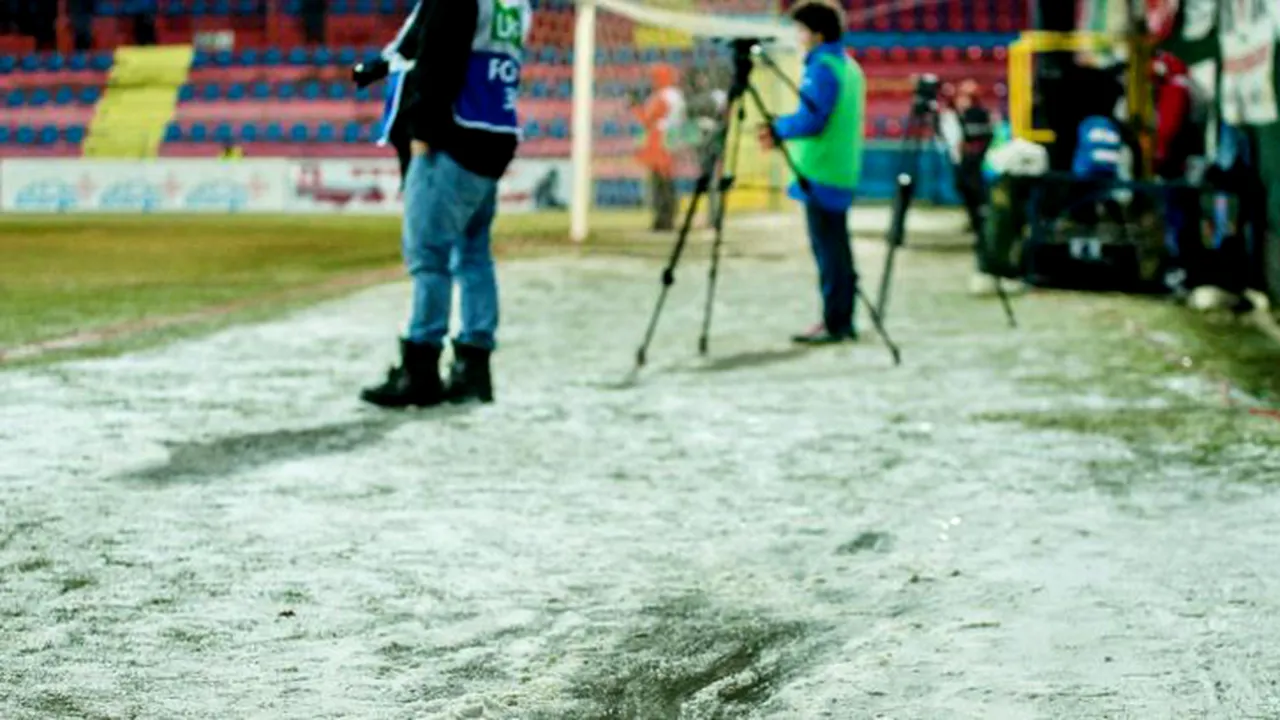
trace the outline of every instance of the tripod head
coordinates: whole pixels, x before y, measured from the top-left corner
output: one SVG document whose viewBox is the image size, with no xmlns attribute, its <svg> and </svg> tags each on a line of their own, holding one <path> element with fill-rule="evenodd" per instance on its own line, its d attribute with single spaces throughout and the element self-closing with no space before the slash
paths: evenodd
<svg viewBox="0 0 1280 720">
<path fill-rule="evenodd" d="M 760 52 L 761 39 L 755 38 L 737 38 L 725 41 L 733 51 L 733 80 L 728 93 L 729 103 L 742 97 L 750 87 L 750 77 L 754 67 L 754 56 Z"/>
</svg>

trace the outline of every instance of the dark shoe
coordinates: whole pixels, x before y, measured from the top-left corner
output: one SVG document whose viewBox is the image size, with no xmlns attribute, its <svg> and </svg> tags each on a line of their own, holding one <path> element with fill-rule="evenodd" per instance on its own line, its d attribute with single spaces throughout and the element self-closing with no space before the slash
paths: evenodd
<svg viewBox="0 0 1280 720">
<path fill-rule="evenodd" d="M 821 345 L 836 344 L 848 341 L 855 341 L 859 338 L 856 330 L 851 329 L 838 333 L 833 333 L 827 330 L 825 325 L 819 324 L 804 333 L 793 336 L 792 341 L 797 344 L 808 345 Z"/>
<path fill-rule="evenodd" d="M 384 382 L 380 385 L 363 389 L 360 396 L 363 401 L 385 408 L 430 407 L 441 404 L 446 399 L 439 369 L 440 348 L 432 345 L 413 343 L 407 340 L 401 340 L 401 364 L 390 369 Z"/>
<path fill-rule="evenodd" d="M 454 343 L 454 360 L 452 365 L 446 394 L 449 401 L 453 403 L 463 403 L 471 401 L 478 401 L 482 403 L 490 403 L 494 401 L 490 365 L 491 350 L 459 343 Z"/>
</svg>

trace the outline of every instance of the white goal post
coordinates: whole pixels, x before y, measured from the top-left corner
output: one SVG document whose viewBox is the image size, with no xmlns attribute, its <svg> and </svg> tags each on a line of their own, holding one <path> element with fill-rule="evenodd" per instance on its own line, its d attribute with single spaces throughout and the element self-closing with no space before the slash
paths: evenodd
<svg viewBox="0 0 1280 720">
<path fill-rule="evenodd" d="M 594 199 L 592 143 L 594 136 L 594 120 L 596 37 L 598 12 L 612 13 L 646 26 L 675 30 L 700 38 L 759 38 L 775 41 L 785 48 L 795 45 L 795 33 L 789 24 L 776 17 L 737 17 L 729 15 L 705 14 L 652 7 L 653 0 L 576 0 L 572 81 L 572 129 L 571 152 L 572 176 L 570 206 L 570 234 L 573 241 L 581 244 L 590 232 L 590 215 Z"/>
</svg>

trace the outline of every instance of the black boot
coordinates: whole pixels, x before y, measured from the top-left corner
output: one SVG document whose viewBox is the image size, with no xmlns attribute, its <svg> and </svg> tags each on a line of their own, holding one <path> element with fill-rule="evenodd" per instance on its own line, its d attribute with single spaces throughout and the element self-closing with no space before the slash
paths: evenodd
<svg viewBox="0 0 1280 720">
<path fill-rule="evenodd" d="M 490 368 L 490 350 L 458 343 L 454 343 L 454 358 L 446 394 L 450 402 L 461 403 L 472 401 L 490 403 L 494 401 Z"/>
<path fill-rule="evenodd" d="M 407 340 L 401 340 L 401 364 L 390 370 L 384 383 L 378 386 L 366 388 L 361 393 L 361 400 L 385 408 L 429 407 L 441 404 L 446 399 L 439 369 L 441 348 L 433 345 L 413 343 Z"/>
</svg>

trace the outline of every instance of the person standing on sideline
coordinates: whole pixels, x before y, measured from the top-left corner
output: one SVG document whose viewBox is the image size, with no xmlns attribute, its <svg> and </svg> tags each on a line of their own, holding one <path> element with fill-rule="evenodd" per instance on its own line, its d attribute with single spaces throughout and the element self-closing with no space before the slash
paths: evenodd
<svg viewBox="0 0 1280 720">
<path fill-rule="evenodd" d="M 824 2 L 813 0 L 799 4 L 790 14 L 799 27 L 801 45 L 807 52 L 800 89 L 801 101 L 797 112 L 760 129 L 761 146 L 769 150 L 785 142 L 806 185 L 798 179 L 789 189 L 789 196 L 804 203 L 810 240 L 818 271 L 823 307 L 823 322 L 792 340 L 802 344 L 826 344 L 858 339 L 854 317 L 858 278 L 854 264 L 848 218 L 860 177 L 865 128 L 866 86 L 864 72 L 843 48 L 843 18 L 840 11 Z"/>
<path fill-rule="evenodd" d="M 987 200 L 987 190 L 984 174 L 985 159 L 994 139 L 995 126 L 991 112 L 983 105 L 978 86 L 974 80 L 967 80 L 961 83 L 956 100 L 957 119 L 959 124 L 960 141 L 956 171 L 956 185 L 965 206 L 973 232 L 979 236 L 984 230 Z"/>
<path fill-rule="evenodd" d="M 490 356 L 496 345 L 499 299 L 491 245 L 491 228 L 496 215 L 498 182 L 515 156 L 521 133 L 516 103 L 520 88 L 524 48 L 533 21 L 530 0 L 448 0 L 419 10 L 416 61 L 405 82 L 413 88 L 403 112 L 411 135 L 411 156 L 404 189 L 403 253 L 413 286 L 411 311 L 406 334 L 401 343 L 401 363 L 390 370 L 384 383 L 363 390 L 361 399 L 384 408 L 429 407 L 446 402 L 493 401 Z M 449 329 L 454 283 L 460 285 L 462 323 L 453 345 L 454 360 L 447 384 L 441 379 L 439 362 Z"/>
<path fill-rule="evenodd" d="M 652 230 L 657 231 L 669 231 L 674 229 L 678 201 L 675 183 L 676 162 L 673 150 L 686 121 L 686 103 L 684 94 L 680 88 L 678 74 L 674 66 L 659 64 L 653 67 L 651 76 L 652 90 L 646 101 L 632 109 L 644 130 L 637 158 L 650 174 L 651 199 L 654 216 Z"/>
</svg>

